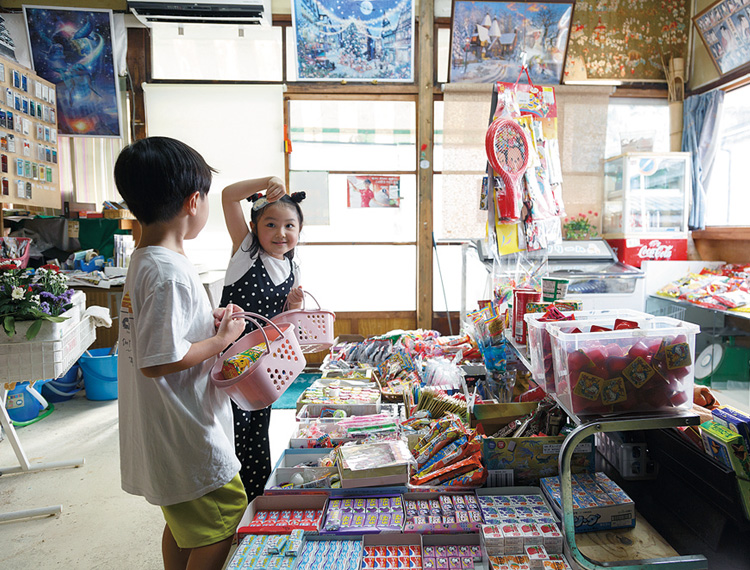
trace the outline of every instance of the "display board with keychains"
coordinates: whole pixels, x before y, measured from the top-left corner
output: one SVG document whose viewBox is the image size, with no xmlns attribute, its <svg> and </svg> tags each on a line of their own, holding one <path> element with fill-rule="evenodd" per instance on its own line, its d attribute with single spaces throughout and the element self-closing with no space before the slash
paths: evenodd
<svg viewBox="0 0 750 570">
<path fill-rule="evenodd" d="M 35 206 L 61 209 L 61 198 L 58 161 L 58 146 L 56 92 L 55 85 L 38 77 L 33 71 L 9 59 L 0 57 L 0 165 L 2 185 L 0 189 L 0 202 L 23 206 Z"/>
</svg>

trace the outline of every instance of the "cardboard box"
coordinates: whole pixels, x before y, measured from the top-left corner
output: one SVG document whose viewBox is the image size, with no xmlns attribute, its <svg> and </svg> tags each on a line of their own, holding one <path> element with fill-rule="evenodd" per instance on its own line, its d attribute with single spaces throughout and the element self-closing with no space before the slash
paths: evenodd
<svg viewBox="0 0 750 570">
<path fill-rule="evenodd" d="M 705 450 L 712 456 L 734 471 L 739 477 L 750 478 L 750 461 L 743 437 L 714 421 L 707 421 L 700 425 L 701 436 L 703 440 Z"/>
<path fill-rule="evenodd" d="M 325 513 L 328 496 L 323 494 L 312 495 L 290 496 L 286 495 L 280 496 L 258 496 L 249 504 L 238 526 L 237 533 L 241 536 L 248 534 L 269 534 L 260 531 L 256 528 L 252 528 L 248 526 L 258 511 L 305 510 L 319 510 Z M 306 530 L 306 534 L 310 532 L 318 533 L 323 519 L 322 515 L 317 528 L 315 531 Z M 283 534 L 288 533 L 288 531 L 279 530 L 279 534 Z"/>
<path fill-rule="evenodd" d="M 482 443 L 482 451 L 483 463 L 489 472 L 488 485 L 499 479 L 509 485 L 537 485 L 540 478 L 559 474 L 559 454 L 565 436 L 552 436 L 547 437 L 497 438 L 485 438 Z M 595 449 L 593 435 L 578 445 L 572 456 L 571 465 L 572 472 L 579 473 L 593 470 L 595 463 Z"/>
<path fill-rule="evenodd" d="M 477 427 L 478 423 L 482 425 L 485 434 L 492 435 L 512 421 L 520 417 L 535 411 L 539 403 L 535 402 L 513 402 L 511 403 L 485 404 L 478 404 L 473 406 L 471 418 L 471 427 Z"/>
<path fill-rule="evenodd" d="M 591 474 L 573 475 L 574 520 L 576 533 L 588 532 L 621 528 L 631 528 L 635 526 L 635 506 L 633 501 L 613 482 L 602 473 Z M 562 517 L 559 477 L 547 477 L 540 480 L 541 488 L 553 510 L 558 516 Z"/>
<path fill-rule="evenodd" d="M 334 490 L 330 487 L 318 487 L 312 486 L 304 488 L 275 488 L 290 481 L 295 474 L 301 474 L 303 478 L 313 480 L 322 478 L 326 476 L 338 476 L 338 471 L 336 467 L 294 467 L 302 463 L 315 461 L 330 454 L 331 449 L 286 449 L 282 453 L 266 483 L 264 491 L 265 495 L 310 494 L 328 494 Z"/>
</svg>

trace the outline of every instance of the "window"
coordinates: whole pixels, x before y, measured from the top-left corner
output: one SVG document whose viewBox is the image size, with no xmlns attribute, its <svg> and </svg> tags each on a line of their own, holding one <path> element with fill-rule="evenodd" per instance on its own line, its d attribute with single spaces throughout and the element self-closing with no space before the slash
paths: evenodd
<svg viewBox="0 0 750 570">
<path fill-rule="evenodd" d="M 607 116 L 607 128 L 605 153 L 606 157 L 618 156 L 629 148 L 624 145 L 629 145 L 630 150 L 644 152 L 669 152 L 670 148 L 669 137 L 670 130 L 669 117 L 669 108 L 667 100 L 655 99 L 610 98 Z"/>
<path fill-rule="evenodd" d="M 327 172 L 327 224 L 305 223 L 299 252 L 305 287 L 313 291 L 321 304 L 339 311 L 358 311 L 416 310 L 416 106 L 414 100 L 373 100 L 293 99 L 289 101 L 289 120 L 292 149 L 290 156 L 290 191 L 316 192 L 314 188 L 294 187 L 295 175 L 308 171 Z M 400 203 L 398 208 L 348 208 L 348 176 L 369 174 L 395 176 L 399 177 Z"/>
<path fill-rule="evenodd" d="M 725 95 L 719 134 L 720 143 L 711 172 L 707 189 L 705 226 L 727 226 L 749 225 L 747 213 L 750 206 L 750 194 L 747 190 L 747 182 L 750 177 L 750 163 L 747 158 L 750 154 L 750 85 L 729 92 Z"/>
</svg>

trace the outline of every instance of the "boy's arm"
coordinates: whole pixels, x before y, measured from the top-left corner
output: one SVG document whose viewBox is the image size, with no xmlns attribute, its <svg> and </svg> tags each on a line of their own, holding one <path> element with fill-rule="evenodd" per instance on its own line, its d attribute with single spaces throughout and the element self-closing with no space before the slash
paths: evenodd
<svg viewBox="0 0 750 570">
<path fill-rule="evenodd" d="M 284 182 L 275 176 L 247 180 L 238 182 L 226 187 L 222 193 L 222 205 L 226 225 L 231 237 L 233 246 L 232 253 L 236 252 L 249 231 L 242 207 L 242 201 L 260 191 L 267 190 L 266 197 L 269 202 L 276 201 L 286 193 Z"/>
<path fill-rule="evenodd" d="M 226 307 L 219 326 L 215 336 L 192 344 L 185 356 L 179 362 L 141 368 L 141 373 L 148 378 L 155 378 L 182 371 L 192 367 L 218 354 L 245 331 L 245 323 L 243 319 L 230 317 L 234 311 L 234 307 Z"/>
</svg>

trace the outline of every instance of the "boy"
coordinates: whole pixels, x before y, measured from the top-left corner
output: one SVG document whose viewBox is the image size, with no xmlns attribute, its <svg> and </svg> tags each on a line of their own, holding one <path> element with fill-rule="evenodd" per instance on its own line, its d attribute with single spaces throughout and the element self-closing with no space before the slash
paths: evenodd
<svg viewBox="0 0 750 570">
<path fill-rule="evenodd" d="M 235 531 L 248 502 L 238 474 L 241 465 L 235 455 L 230 399 L 210 382 L 209 372 L 217 354 L 240 336 L 245 329 L 244 320 L 231 317 L 239 308 L 233 305 L 213 311 L 196 271 L 185 255 L 182 240 L 195 238 L 208 220 L 208 197 L 212 170 L 195 150 L 179 141 L 161 136 L 139 140 L 121 151 L 114 170 L 117 189 L 142 227 L 141 238 L 130 262 L 120 313 L 118 373 L 119 383 L 119 423 L 122 489 L 162 508 L 166 523 L 161 543 L 165 569 L 221 569 L 227 557 Z"/>
</svg>

